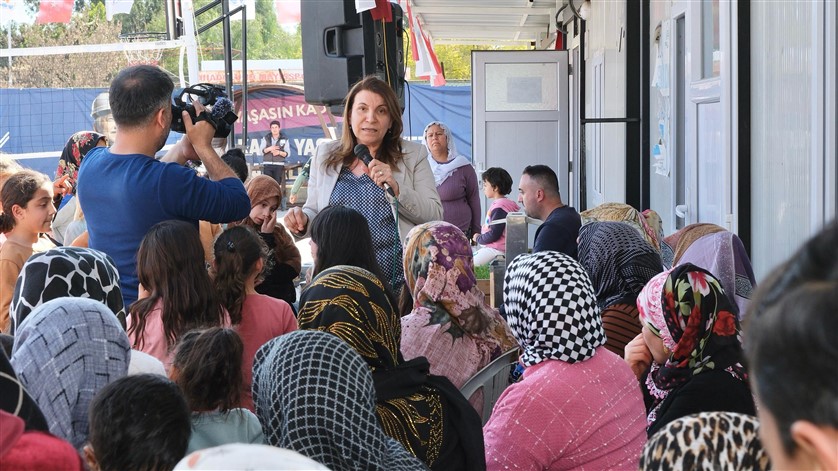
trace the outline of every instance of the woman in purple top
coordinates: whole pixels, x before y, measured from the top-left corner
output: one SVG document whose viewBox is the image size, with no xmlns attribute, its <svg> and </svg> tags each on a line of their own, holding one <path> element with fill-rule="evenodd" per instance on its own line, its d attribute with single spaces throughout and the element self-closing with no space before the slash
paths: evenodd
<svg viewBox="0 0 838 471">
<path fill-rule="evenodd" d="M 475 233 L 479 234 L 481 230 L 481 208 L 477 175 L 469 160 L 464 156 L 458 153 L 449 127 L 440 121 L 433 121 L 427 125 L 424 131 L 425 145 L 429 151 L 428 160 L 432 169 L 436 185 L 443 207 L 443 220 L 456 226 L 470 239 Z"/>
</svg>

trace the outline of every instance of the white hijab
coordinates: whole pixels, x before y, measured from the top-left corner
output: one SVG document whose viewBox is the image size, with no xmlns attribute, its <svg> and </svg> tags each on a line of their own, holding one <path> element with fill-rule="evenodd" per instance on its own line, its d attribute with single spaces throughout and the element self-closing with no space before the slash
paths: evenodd
<svg viewBox="0 0 838 471">
<path fill-rule="evenodd" d="M 464 156 L 458 153 L 449 127 L 440 121 L 433 121 L 425 127 L 423 134 L 424 144 L 428 152 L 428 158 L 434 177 L 436 186 L 438 187 L 459 168 L 472 163 Z M 434 125 L 439 126 L 444 132 L 447 138 L 448 156 L 448 161 L 444 163 L 440 163 L 435 160 L 429 147 L 426 135 L 429 128 Z"/>
</svg>

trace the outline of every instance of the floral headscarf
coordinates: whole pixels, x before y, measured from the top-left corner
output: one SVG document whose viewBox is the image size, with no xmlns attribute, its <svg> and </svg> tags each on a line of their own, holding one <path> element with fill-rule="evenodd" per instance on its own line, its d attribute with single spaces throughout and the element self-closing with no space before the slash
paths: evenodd
<svg viewBox="0 0 838 471">
<path fill-rule="evenodd" d="M 645 383 L 655 400 L 647 418 L 648 424 L 653 424 L 657 417 L 657 410 L 670 391 L 688 382 L 694 376 L 710 370 L 725 370 L 738 380 L 747 381 L 747 375 L 741 363 L 742 356 L 741 331 L 736 315 L 736 310 L 725 293 L 718 279 L 705 270 L 690 264 L 675 267 L 663 282 L 660 298 L 637 299 L 641 321 L 656 329 L 671 353 L 663 365 L 653 363 Z M 655 316 L 650 316 L 648 306 L 640 307 L 641 303 L 659 303 L 664 324 Z"/>
<path fill-rule="evenodd" d="M 59 159 L 55 177 L 57 179 L 65 175 L 69 175 L 68 181 L 72 186 L 72 194 L 75 195 L 78 170 L 82 162 L 83 157 L 91 150 L 97 146 L 100 140 L 106 139 L 106 136 L 92 131 L 82 131 L 76 133 L 71 136 L 65 146 Z"/>
<path fill-rule="evenodd" d="M 408 234 L 404 255 L 406 287 L 413 293 L 414 313 L 424 310 L 430 314 L 431 323 L 440 325 L 451 324 L 447 331 L 454 339 L 467 335 L 475 339 L 490 343 L 499 354 L 517 345 L 508 328 L 485 302 L 485 295 L 478 289 L 474 271 L 471 248 L 464 234 L 454 225 L 439 220 L 417 226 Z"/>
</svg>

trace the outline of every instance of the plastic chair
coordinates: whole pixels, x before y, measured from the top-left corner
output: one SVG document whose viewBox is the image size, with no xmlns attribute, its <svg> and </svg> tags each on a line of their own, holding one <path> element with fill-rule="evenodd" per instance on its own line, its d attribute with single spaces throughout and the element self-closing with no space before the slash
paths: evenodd
<svg viewBox="0 0 838 471">
<path fill-rule="evenodd" d="M 494 406 L 502 392 L 509 386 L 509 382 L 511 367 L 517 363 L 519 352 L 519 348 L 515 348 L 508 351 L 487 365 L 468 380 L 460 389 L 461 392 L 468 401 L 476 392 L 482 389 L 483 393 L 483 397 L 482 420 L 484 425 L 488 420 L 492 412 Z"/>
</svg>

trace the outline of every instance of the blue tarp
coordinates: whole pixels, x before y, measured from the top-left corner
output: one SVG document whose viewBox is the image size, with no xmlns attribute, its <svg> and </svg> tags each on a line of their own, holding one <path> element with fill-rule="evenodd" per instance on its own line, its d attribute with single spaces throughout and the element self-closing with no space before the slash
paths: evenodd
<svg viewBox="0 0 838 471">
<path fill-rule="evenodd" d="M 90 112 L 93 99 L 106 89 L 0 89 L 0 152 L 12 154 L 24 165 L 52 176 L 56 168 L 58 157 L 69 136 L 78 131 L 94 129 Z M 458 150 L 471 159 L 471 86 L 433 87 L 410 83 L 405 90 L 404 138 L 421 141 L 424 128 L 428 122 L 436 120 L 445 122 L 452 130 Z M 285 130 L 292 142 L 292 160 L 302 160 L 313 153 L 316 142 L 324 137 L 323 129 L 299 117 L 300 109 L 308 110 L 307 105 L 294 104 L 293 116 L 285 116 L 281 118 Z M 261 101 L 260 108 L 251 105 L 247 114 L 261 116 L 263 110 L 279 109 L 284 105 L 281 99 L 287 92 L 272 92 L 262 89 L 262 100 L 252 99 L 254 105 Z M 249 124 L 248 152 L 254 148 L 253 141 L 264 136 L 263 124 L 261 119 Z M 180 134 L 172 133 L 167 144 L 172 144 L 180 138 Z M 271 103 L 272 96 L 277 102 Z"/>
</svg>

